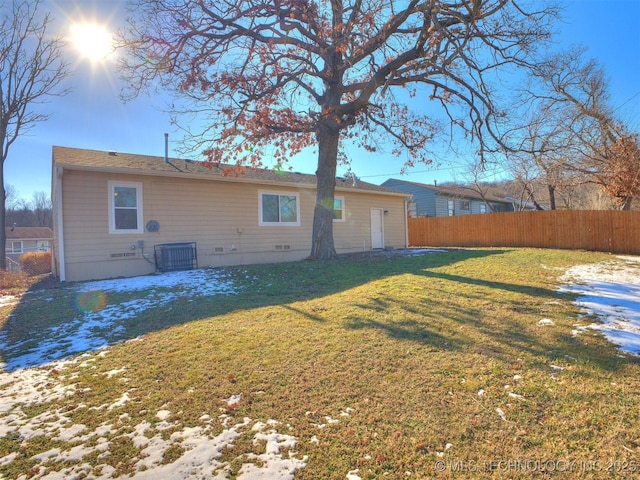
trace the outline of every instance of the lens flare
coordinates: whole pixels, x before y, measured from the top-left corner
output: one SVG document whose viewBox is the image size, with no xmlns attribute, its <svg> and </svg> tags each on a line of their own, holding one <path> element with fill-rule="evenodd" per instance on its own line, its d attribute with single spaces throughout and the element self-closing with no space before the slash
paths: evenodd
<svg viewBox="0 0 640 480">
<path fill-rule="evenodd" d="M 107 303 L 107 298 L 106 294 L 102 291 L 92 291 L 88 292 L 84 292 L 78 295 L 76 299 L 76 305 L 79 310 L 86 313 L 94 313 L 99 311 L 105 308 Z"/>
</svg>

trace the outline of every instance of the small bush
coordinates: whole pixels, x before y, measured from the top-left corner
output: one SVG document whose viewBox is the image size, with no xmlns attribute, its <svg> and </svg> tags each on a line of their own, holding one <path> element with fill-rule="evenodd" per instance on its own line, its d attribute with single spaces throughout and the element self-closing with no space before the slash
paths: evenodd
<svg viewBox="0 0 640 480">
<path fill-rule="evenodd" d="M 51 272 L 51 252 L 29 252 L 21 255 L 18 260 L 23 271 L 28 275 L 32 276 L 39 275 Z"/>
<path fill-rule="evenodd" d="M 27 290 L 31 283 L 29 279 L 25 273 L 21 271 L 19 272 L 9 272 L 0 270 L 0 293 L 4 294 L 7 292 L 20 291 Z"/>
</svg>

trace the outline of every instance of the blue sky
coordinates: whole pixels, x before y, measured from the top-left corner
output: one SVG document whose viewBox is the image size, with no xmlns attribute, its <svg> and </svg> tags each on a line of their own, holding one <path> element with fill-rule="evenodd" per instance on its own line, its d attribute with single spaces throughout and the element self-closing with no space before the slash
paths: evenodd
<svg viewBox="0 0 640 480">
<path fill-rule="evenodd" d="M 35 191 L 50 193 L 51 175 L 51 151 L 53 145 L 163 156 L 164 152 L 164 133 L 168 131 L 171 139 L 179 139 L 181 135 L 162 111 L 164 100 L 159 96 L 139 98 L 124 104 L 119 98 L 120 82 L 112 61 L 95 64 L 81 58 L 70 47 L 67 52 L 74 73 L 66 82 L 73 90 L 68 96 L 53 99 L 41 108 L 52 116 L 47 122 L 39 124 L 12 146 L 5 164 L 5 183 L 14 186 L 20 197 L 30 200 Z M 587 55 L 597 60 L 605 69 L 609 78 L 613 104 L 620 115 L 636 132 L 640 132 L 640 30 L 637 24 L 640 17 L 640 0 L 565 0 L 564 22 L 558 24 L 557 44 L 559 48 L 573 44 L 581 44 L 588 48 Z M 351 148 L 347 153 L 351 159 L 352 171 L 364 180 L 379 184 L 390 177 L 425 183 L 465 180 L 465 159 L 445 160 L 435 167 L 416 165 L 400 178 L 403 160 L 380 156 L 376 158 Z M 97 21 L 112 31 L 122 27 L 126 16 L 125 0 L 47 0 L 45 4 L 53 13 L 57 33 L 67 34 L 71 25 L 84 21 Z M 312 173 L 316 170 L 315 157 L 310 156 L 291 164 L 296 171 Z M 339 174 L 344 173 L 346 167 L 339 167 Z M 175 155 L 170 146 L 170 155 Z"/>
</svg>

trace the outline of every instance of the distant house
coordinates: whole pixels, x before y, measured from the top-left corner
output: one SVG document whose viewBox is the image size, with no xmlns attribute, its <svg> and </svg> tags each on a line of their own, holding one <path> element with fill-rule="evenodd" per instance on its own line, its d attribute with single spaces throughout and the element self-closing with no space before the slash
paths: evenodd
<svg viewBox="0 0 640 480">
<path fill-rule="evenodd" d="M 410 194 L 411 198 L 409 206 L 410 216 L 417 217 L 423 216 L 434 217 L 514 211 L 514 203 L 512 199 L 501 198 L 490 195 L 482 196 L 477 192 L 469 188 L 459 187 L 441 187 L 395 179 L 388 179 L 381 185 L 391 189 Z"/>
<path fill-rule="evenodd" d="M 244 173 L 225 175 L 224 166 L 209 168 L 201 162 L 149 156 L 53 146 L 52 195 L 55 239 L 54 248 L 54 273 L 63 281 L 70 281 L 131 276 L 184 268 L 233 265 L 302 260 L 310 255 L 313 219 L 316 197 L 316 176 L 307 174 L 247 169 Z M 399 248 L 407 246 L 406 194 L 357 180 L 338 178 L 336 182 L 333 225 L 335 246 L 338 254 L 390 247 Z"/>
<path fill-rule="evenodd" d="M 49 251 L 53 240 L 53 232 L 51 228 L 47 227 L 21 227 L 16 226 L 5 228 L 6 240 L 5 252 L 10 261 L 17 262 L 20 256 L 24 253 L 38 251 Z"/>
</svg>

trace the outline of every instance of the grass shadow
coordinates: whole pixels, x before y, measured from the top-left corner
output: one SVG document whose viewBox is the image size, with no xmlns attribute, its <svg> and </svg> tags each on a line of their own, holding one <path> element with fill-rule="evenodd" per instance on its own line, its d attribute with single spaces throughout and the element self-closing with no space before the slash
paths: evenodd
<svg viewBox="0 0 640 480">
<path fill-rule="evenodd" d="M 0 354 L 8 370 L 28 366 L 38 366 L 67 355 L 68 342 L 61 340 L 62 348 L 51 338 L 66 335 L 75 345 L 70 354 L 78 354 L 175 326 L 236 311 L 247 311 L 268 306 L 283 305 L 325 297 L 386 277 L 406 273 L 416 273 L 426 266 L 430 268 L 442 267 L 471 258 L 480 258 L 503 253 L 499 250 L 458 250 L 416 257 L 363 254 L 342 256 L 335 260 L 324 262 L 306 261 L 276 264 L 264 264 L 216 269 L 228 276 L 241 292 L 236 295 L 219 294 L 188 299 L 177 293 L 175 300 L 165 303 L 153 299 L 162 294 L 171 294 L 175 288 L 171 287 L 140 291 L 108 293 L 98 291 L 80 293 L 87 282 L 61 284 L 49 276 L 31 285 L 21 298 L 19 303 L 4 320 L 0 330 Z M 156 303 L 140 310 L 136 315 L 136 304 Z M 129 306 L 130 314 L 116 311 L 121 305 Z M 319 322 L 323 317 L 307 313 L 309 318 Z M 115 325 L 112 321 L 114 316 L 119 316 Z"/>
<path fill-rule="evenodd" d="M 467 262 L 483 262 L 489 258 L 504 255 L 512 251 L 503 249 L 455 250 L 418 256 L 388 255 L 351 255 L 327 262 L 310 261 L 216 269 L 229 277 L 240 291 L 237 295 L 221 294 L 188 298 L 178 292 L 170 302 L 155 301 L 154 293 L 171 293 L 172 287 L 143 291 L 122 292 L 102 298 L 98 291 L 86 309 L 78 306 L 78 290 L 83 284 L 69 285 L 51 284 L 34 284 L 0 329 L 0 352 L 9 369 L 25 366 L 38 366 L 64 356 L 65 352 L 51 337 L 66 335 L 71 343 L 76 342 L 73 354 L 96 349 L 182 324 L 237 312 L 245 313 L 262 308 L 277 306 L 316 323 L 335 321 L 333 305 L 323 305 L 323 298 L 373 285 L 360 293 L 327 302 L 342 302 L 352 310 L 339 318 L 346 330 L 377 330 L 392 338 L 446 350 L 472 348 L 487 349 L 497 355 L 507 355 L 498 341 L 535 353 L 540 353 L 553 348 L 552 343 L 536 339 L 533 333 L 520 331 L 515 323 L 506 331 L 486 316 L 495 308 L 511 314 L 526 314 L 540 301 L 558 299 L 558 293 L 550 289 L 494 279 L 489 275 L 480 276 L 442 271 Z M 425 307 L 409 295 L 412 288 L 431 291 L 439 300 Z M 430 307 L 434 312 L 432 319 L 444 318 L 447 322 L 432 326 L 423 318 Z M 466 303 L 449 305 L 447 299 L 451 295 L 465 296 Z M 521 301 L 522 296 L 530 299 L 530 305 Z M 144 309 L 135 310 L 143 303 L 150 304 Z M 508 318 L 501 314 L 502 322 L 509 323 Z M 120 316 L 115 323 L 110 316 Z M 481 310 L 473 302 L 483 305 Z"/>
</svg>

